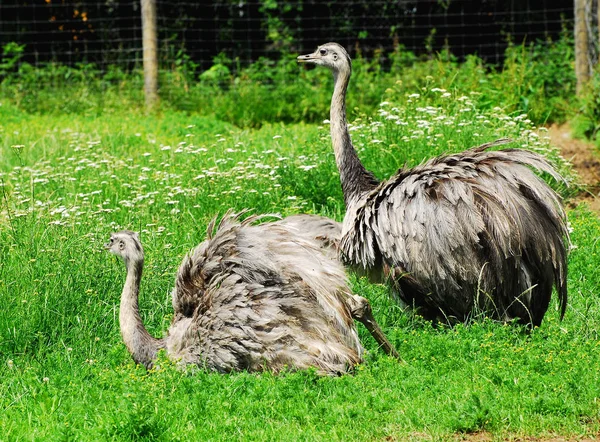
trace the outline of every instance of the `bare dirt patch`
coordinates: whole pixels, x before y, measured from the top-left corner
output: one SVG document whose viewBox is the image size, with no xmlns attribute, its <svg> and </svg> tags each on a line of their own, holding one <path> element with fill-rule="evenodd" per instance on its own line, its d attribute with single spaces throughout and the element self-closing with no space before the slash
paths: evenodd
<svg viewBox="0 0 600 442">
<path fill-rule="evenodd" d="M 531 436 L 508 436 L 499 438 L 497 437 L 493 437 L 490 433 L 484 432 L 475 433 L 462 435 L 458 435 L 455 441 L 478 442 L 493 442 L 497 441 L 516 442 L 595 442 L 599 441 L 598 437 L 564 436 L 533 437 Z"/>
<path fill-rule="evenodd" d="M 581 140 L 575 139 L 571 136 L 571 130 L 567 123 L 563 125 L 553 125 L 548 128 L 552 144 L 559 148 L 563 157 L 571 162 L 579 177 L 583 188 L 574 199 L 574 206 L 580 202 L 584 202 L 589 206 L 591 210 L 600 215 L 600 156 L 596 148 L 592 143 Z"/>
</svg>

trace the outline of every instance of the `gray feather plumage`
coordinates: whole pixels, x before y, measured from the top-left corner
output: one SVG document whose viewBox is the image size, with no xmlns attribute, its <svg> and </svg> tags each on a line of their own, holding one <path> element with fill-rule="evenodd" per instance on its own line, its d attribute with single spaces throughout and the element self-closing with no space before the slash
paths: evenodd
<svg viewBox="0 0 600 442">
<path fill-rule="evenodd" d="M 561 179 L 552 166 L 542 157 L 532 152 L 513 149 L 490 151 L 478 148 L 457 154 L 436 158 L 412 169 L 402 170 L 355 202 L 355 216 L 345 219 L 341 250 L 345 261 L 365 268 L 380 267 L 392 276 L 394 287 L 403 301 L 420 308 L 424 315 L 464 320 L 475 311 L 487 312 L 502 320 L 518 319 L 525 323 L 540 324 L 550 301 L 553 284 L 557 288 L 562 318 L 567 302 L 566 279 L 568 233 L 565 214 L 559 197 L 545 182 L 533 173 L 530 167 Z"/>
<path fill-rule="evenodd" d="M 296 215 L 277 221 L 254 225 L 262 216 L 250 216 L 243 220 L 238 216 L 227 213 L 217 225 L 216 218 L 209 225 L 207 239 L 185 257 L 178 271 L 172 296 L 174 319 L 164 339 L 153 339 L 145 329 L 138 313 L 137 301 L 143 265 L 143 250 L 137 234 L 126 231 L 113 234 L 106 248 L 125 260 L 128 272 L 122 296 L 120 317 L 121 331 L 127 347 L 135 361 L 150 367 L 158 351 L 163 347 L 170 358 L 186 364 L 196 364 L 218 372 L 299 369 L 315 367 L 320 374 L 337 374 L 349 371 L 362 360 L 363 351 L 353 319 L 354 312 L 363 299 L 352 294 L 347 284 L 345 271 L 334 250 L 340 240 L 341 224 L 323 217 L 308 215 Z"/>
<path fill-rule="evenodd" d="M 201 363 L 213 370 L 224 372 L 239 370 L 280 370 L 285 367 L 294 368 L 316 367 L 320 372 L 330 374 L 345 372 L 361 361 L 362 349 L 346 298 L 351 295 L 342 266 L 328 250 L 332 242 L 337 242 L 341 227 L 338 223 L 319 216 L 298 215 L 275 222 L 252 225 L 259 217 L 251 216 L 242 221 L 227 214 L 206 241 L 191 252 L 179 269 L 173 294 L 175 318 L 166 341 L 169 355 L 189 363 Z"/>
<path fill-rule="evenodd" d="M 351 60 L 344 48 L 336 43 L 326 43 L 311 54 L 299 56 L 297 61 L 329 67 L 332 71 L 335 83 L 330 112 L 330 132 L 347 208 L 340 247 L 343 260 L 381 279 L 387 277 L 401 300 L 419 309 L 423 316 L 463 321 L 479 311 L 502 320 L 516 319 L 521 323 L 539 325 L 548 307 L 554 285 L 558 293 L 561 319 L 567 303 L 567 255 L 569 240 L 566 217 L 560 198 L 533 170 L 548 174 L 557 180 L 564 180 L 541 155 L 529 151 L 513 149 L 486 150 L 509 141 L 504 139 L 457 154 L 438 157 L 412 169 L 403 169 L 381 184 L 362 165 L 351 142 L 346 121 L 345 97 L 351 74 Z"/>
</svg>

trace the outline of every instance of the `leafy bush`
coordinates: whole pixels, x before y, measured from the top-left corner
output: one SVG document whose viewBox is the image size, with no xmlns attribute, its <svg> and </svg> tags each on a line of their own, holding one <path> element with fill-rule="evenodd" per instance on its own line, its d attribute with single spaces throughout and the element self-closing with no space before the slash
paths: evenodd
<svg viewBox="0 0 600 442">
<path fill-rule="evenodd" d="M 584 91 L 579 96 L 577 101 L 579 104 L 579 112 L 572 121 L 573 130 L 575 135 L 581 138 L 586 138 L 594 140 L 598 143 L 598 132 L 600 129 L 600 72 L 596 71 L 592 76 L 589 83 L 584 86 Z"/>
<path fill-rule="evenodd" d="M 20 45 L 16 43 L 12 42 L 7 44 L 3 46 L 2 51 L 2 55 L 0 59 L 0 78 L 14 71 L 20 60 L 24 51 L 25 45 Z"/>
<path fill-rule="evenodd" d="M 117 108 L 122 109 L 140 108 L 143 104 L 143 79 L 140 72 L 126 73 L 113 65 L 105 73 L 101 72 L 92 64 L 82 64 L 74 68 L 55 64 L 50 64 L 42 68 L 37 68 L 27 63 L 22 63 L 16 73 L 7 76 L 0 84 L 0 95 L 30 113 L 57 114 L 70 114 L 99 115 L 107 111 L 113 111 Z"/>
<path fill-rule="evenodd" d="M 491 101 L 496 103 L 505 102 L 507 111 L 523 112 L 527 114 L 537 125 L 549 122 L 562 122 L 569 118 L 576 110 L 572 103 L 575 95 L 576 78 L 573 66 L 574 60 L 574 44 L 572 34 L 565 29 L 560 39 L 554 42 L 539 42 L 517 45 L 511 45 L 507 48 L 503 69 L 491 75 L 491 84 L 490 93 Z"/>
<path fill-rule="evenodd" d="M 498 106 L 508 113 L 525 114 L 536 124 L 565 121 L 578 110 L 573 104 L 575 81 L 573 69 L 573 42 L 570 33 L 565 31 L 561 39 L 554 42 L 536 42 L 509 46 L 502 69 L 486 65 L 477 56 L 470 56 L 461 63 L 447 51 L 419 58 L 399 45 L 390 55 L 376 52 L 371 59 L 365 59 L 359 49 L 353 60 L 353 75 L 349 90 L 348 105 L 350 116 L 357 116 L 355 109 L 367 114 L 375 112 L 386 91 L 399 82 L 407 89 L 416 93 L 434 82 L 439 87 L 458 94 L 478 93 L 477 106 L 489 109 Z M 206 115 L 210 114 L 241 127 L 258 127 L 269 122 L 318 122 L 327 118 L 332 87 L 331 75 L 325 70 L 306 68 L 297 64 L 294 54 L 282 54 L 278 60 L 263 58 L 246 67 L 222 55 L 215 58 L 213 66 L 200 74 L 197 67 L 183 51 L 178 51 L 176 63 L 160 72 L 160 95 L 163 107 Z M 73 68 L 52 64 L 38 69 L 24 63 L 15 71 L 19 57 L 19 46 L 5 46 L 4 79 L 0 85 L 0 95 L 31 113 L 80 113 L 97 116 L 108 110 L 139 108 L 143 106 L 143 81 L 141 71 L 126 73 L 114 66 L 101 73 L 94 65 L 86 64 Z M 597 120 L 593 93 L 581 103 L 585 120 L 593 126 Z M 597 90 L 595 82 L 591 90 Z"/>
</svg>

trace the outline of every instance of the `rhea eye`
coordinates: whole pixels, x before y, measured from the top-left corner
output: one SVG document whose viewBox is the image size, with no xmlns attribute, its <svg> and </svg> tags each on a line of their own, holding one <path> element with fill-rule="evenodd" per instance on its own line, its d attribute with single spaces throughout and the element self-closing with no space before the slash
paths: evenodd
<svg viewBox="0 0 600 442">
<path fill-rule="evenodd" d="M 320 54 L 323 55 L 323 56 L 327 54 L 327 50 L 325 49 L 320 49 Z"/>
</svg>

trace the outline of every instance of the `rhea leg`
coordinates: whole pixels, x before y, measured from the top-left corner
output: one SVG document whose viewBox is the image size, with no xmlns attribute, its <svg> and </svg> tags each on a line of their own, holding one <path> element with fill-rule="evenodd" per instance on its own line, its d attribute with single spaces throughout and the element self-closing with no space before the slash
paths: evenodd
<svg viewBox="0 0 600 442">
<path fill-rule="evenodd" d="M 386 337 L 373 316 L 371 306 L 369 302 L 366 298 L 356 295 L 352 295 L 349 299 L 349 301 L 352 317 L 360 322 L 364 325 L 384 351 L 387 354 L 399 359 L 401 359 L 395 348 Z"/>
</svg>

